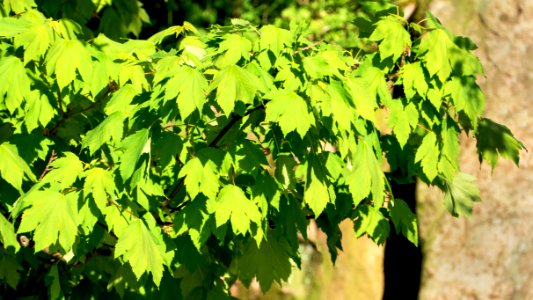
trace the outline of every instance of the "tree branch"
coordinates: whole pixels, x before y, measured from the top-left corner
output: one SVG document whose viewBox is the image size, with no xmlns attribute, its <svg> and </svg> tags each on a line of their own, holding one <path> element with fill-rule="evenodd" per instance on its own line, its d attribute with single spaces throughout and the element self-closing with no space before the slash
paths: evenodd
<svg viewBox="0 0 533 300">
<path fill-rule="evenodd" d="M 50 164 L 54 161 L 56 157 L 55 155 L 55 151 L 56 150 L 52 149 L 52 152 L 48 161 L 44 169 L 39 178 L 39 181 L 41 181 L 49 170 L 50 170 Z"/>
<path fill-rule="evenodd" d="M 97 107 L 104 98 L 108 96 L 110 92 L 116 91 L 116 88 L 110 83 L 105 91 L 100 98 L 95 99 L 94 103 L 79 111 L 75 111 L 70 113 L 64 111 L 60 92 L 58 89 L 58 102 L 61 118 L 48 133 L 47 135 L 55 135 L 59 129 L 66 121 L 74 116 L 81 114 L 90 110 Z"/>
<path fill-rule="evenodd" d="M 262 104 L 247 111 L 243 116 L 232 114 L 230 120 L 222 129 L 216 136 L 208 145 L 209 147 L 218 148 L 218 144 L 221 140 L 230 130 L 233 126 L 245 117 L 258 110 L 264 109 L 264 105 Z M 182 177 L 178 182 L 167 197 L 163 202 L 161 208 L 166 208 L 170 203 L 183 186 L 184 184 L 185 177 Z M 170 210 L 173 212 L 181 210 L 184 206 L 190 202 L 190 200 L 186 200 L 179 205 L 175 208 Z"/>
</svg>

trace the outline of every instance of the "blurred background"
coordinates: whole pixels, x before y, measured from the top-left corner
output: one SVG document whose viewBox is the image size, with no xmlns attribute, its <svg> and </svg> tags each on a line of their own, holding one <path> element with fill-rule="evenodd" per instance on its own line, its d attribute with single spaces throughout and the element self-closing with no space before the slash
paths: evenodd
<svg viewBox="0 0 533 300">
<path fill-rule="evenodd" d="M 533 162 L 530 154 L 523 151 L 519 168 L 507 161 L 501 161 L 492 173 L 487 165 L 480 166 L 473 141 L 465 135 L 462 139 L 462 170 L 477 176 L 483 202 L 475 204 L 473 216 L 468 219 L 451 217 L 445 209 L 440 192 L 420 184 L 416 185 L 416 202 L 421 238 L 420 248 L 393 240 L 384 247 L 378 247 L 365 238 L 355 239 L 353 225 L 348 222 L 342 224 L 344 250 L 333 267 L 330 259 L 325 236 L 310 225 L 309 232 L 310 242 L 301 245 L 303 265 L 299 271 L 295 266 L 293 275 L 282 287 L 276 286 L 264 296 L 254 283 L 250 288 L 235 285 L 232 290 L 235 296 L 244 299 L 417 299 L 481 299 L 533 299 Z M 57 12 L 84 23 L 92 29 L 105 32 L 109 37 L 134 36 L 145 38 L 166 27 L 188 21 L 202 29 L 214 24 L 227 24 L 231 18 L 243 18 L 257 25 L 270 23 L 288 27 L 291 22 L 308 22 L 314 39 L 336 43 L 348 49 L 358 44 L 356 25 L 349 22 L 371 5 L 388 5 L 391 1 L 381 1 L 325 0 L 161 0 L 139 1 L 143 6 L 131 5 L 135 0 L 92 1 L 35 0 L 52 16 Z M 454 34 L 470 36 L 479 47 L 476 51 L 485 68 L 485 77 L 478 79 L 487 97 L 487 116 L 497 122 L 507 125 L 529 150 L 533 149 L 533 107 L 531 103 L 533 92 L 533 0 L 421 0 L 417 1 L 392 1 L 404 8 L 406 20 L 422 21 L 428 9 Z M 80 3 L 101 6 L 84 9 Z M 409 192 L 415 203 L 415 186 Z M 91 15 L 93 11 L 99 12 L 98 16 Z"/>
</svg>

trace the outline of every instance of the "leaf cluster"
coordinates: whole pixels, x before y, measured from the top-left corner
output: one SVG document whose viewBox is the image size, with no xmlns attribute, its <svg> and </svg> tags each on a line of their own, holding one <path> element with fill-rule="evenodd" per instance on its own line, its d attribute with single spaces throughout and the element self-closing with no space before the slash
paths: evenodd
<svg viewBox="0 0 533 300">
<path fill-rule="evenodd" d="M 256 27 L 241 19 L 202 34 L 189 23 L 169 27 L 148 39 L 116 41 L 103 34 L 88 38 L 84 27 L 66 18 L 48 19 L 29 1 L 3 1 L 0 28 L 0 277 L 5 288 L 26 288 L 27 293 L 46 293 L 51 298 L 82 296 L 85 289 L 104 297 L 111 295 L 219 299 L 227 298 L 229 286 L 239 278 L 247 285 L 256 277 L 264 291 L 289 276 L 293 264 L 299 265 L 299 240 L 306 237 L 306 225 L 313 219 L 328 236 L 329 253 L 335 258 L 340 245 L 339 223 L 348 218 L 354 221 L 356 235 L 367 235 L 381 245 L 393 229 L 418 245 L 417 219 L 403 200 L 394 198 L 389 182 L 408 182 L 419 178 L 446 191 L 445 204 L 453 215 L 468 215 L 480 195 L 472 176 L 462 173 L 458 164 L 460 132 L 474 133 L 480 157 L 494 166 L 499 155 L 517 162 L 522 147 L 507 128 L 482 117 L 484 98 L 475 78 L 483 72 L 470 39 L 452 36 L 431 14 L 425 27 L 407 22 L 388 8 L 361 17 L 360 46 L 351 52 L 327 41 L 309 40 L 305 27 L 285 29 L 271 25 Z"/>
</svg>

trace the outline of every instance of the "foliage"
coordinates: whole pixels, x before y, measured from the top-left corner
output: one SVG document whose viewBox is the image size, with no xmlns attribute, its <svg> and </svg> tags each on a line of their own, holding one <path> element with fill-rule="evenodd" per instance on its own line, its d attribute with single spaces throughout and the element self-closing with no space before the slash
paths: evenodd
<svg viewBox="0 0 533 300">
<path fill-rule="evenodd" d="M 475 47 L 469 39 L 452 35 L 430 14 L 426 26 L 406 22 L 390 5 L 376 6 L 358 17 L 357 46 L 352 52 L 326 41 L 315 41 L 304 24 L 287 30 L 270 24 L 259 28 L 237 18 L 229 26 L 215 26 L 203 34 L 189 23 L 171 26 L 148 39 L 114 40 L 103 34 L 93 35 L 82 8 L 58 10 L 59 1 L 3 0 L 0 35 L 0 277 L 4 296 L 80 297 L 88 291 L 95 297 L 144 295 L 159 298 L 226 299 L 228 288 L 237 278 L 248 284 L 256 276 L 263 290 L 288 277 L 292 263 L 299 264 L 298 242 L 312 218 L 327 235 L 333 259 L 340 247 L 338 223 L 348 218 L 354 221 L 357 236 L 366 235 L 381 245 L 392 228 L 418 244 L 416 217 L 401 199 L 395 199 L 390 189 L 390 181 L 406 182 L 419 178 L 446 191 L 445 204 L 453 215 L 467 215 L 480 196 L 472 177 L 459 171 L 459 135 L 463 130 L 478 139 L 479 157 L 494 166 L 499 155 L 517 162 L 522 147 L 507 128 L 482 117 L 484 98 L 475 80 L 483 68 L 471 52 Z M 96 10 L 127 8 L 128 1 L 93 1 Z M 111 37 L 137 32 L 140 19 L 122 24 Z M 133 1 L 139 14 L 141 2 Z"/>
</svg>

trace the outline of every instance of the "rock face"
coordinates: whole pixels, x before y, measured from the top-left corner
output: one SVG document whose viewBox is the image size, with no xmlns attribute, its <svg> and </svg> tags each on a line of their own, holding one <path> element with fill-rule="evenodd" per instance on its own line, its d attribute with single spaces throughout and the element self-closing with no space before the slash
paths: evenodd
<svg viewBox="0 0 533 300">
<path fill-rule="evenodd" d="M 469 219 L 453 219 L 443 208 L 442 195 L 421 186 L 418 195 L 418 213 L 425 257 L 420 299 L 533 299 L 533 159 L 530 153 L 522 152 L 519 170 L 509 161 L 501 161 L 492 174 L 490 168 L 485 164 L 480 167 L 475 150 L 475 143 L 465 137 L 462 142 L 462 170 L 477 176 L 483 202 L 475 205 L 473 216 Z M 487 97 L 487 116 L 497 122 L 506 124 L 531 152 L 533 148 L 533 16 L 533 0 L 433 0 L 430 9 L 448 29 L 457 34 L 470 36 L 479 47 L 477 54 L 485 67 L 486 77 L 479 81 Z"/>
</svg>

